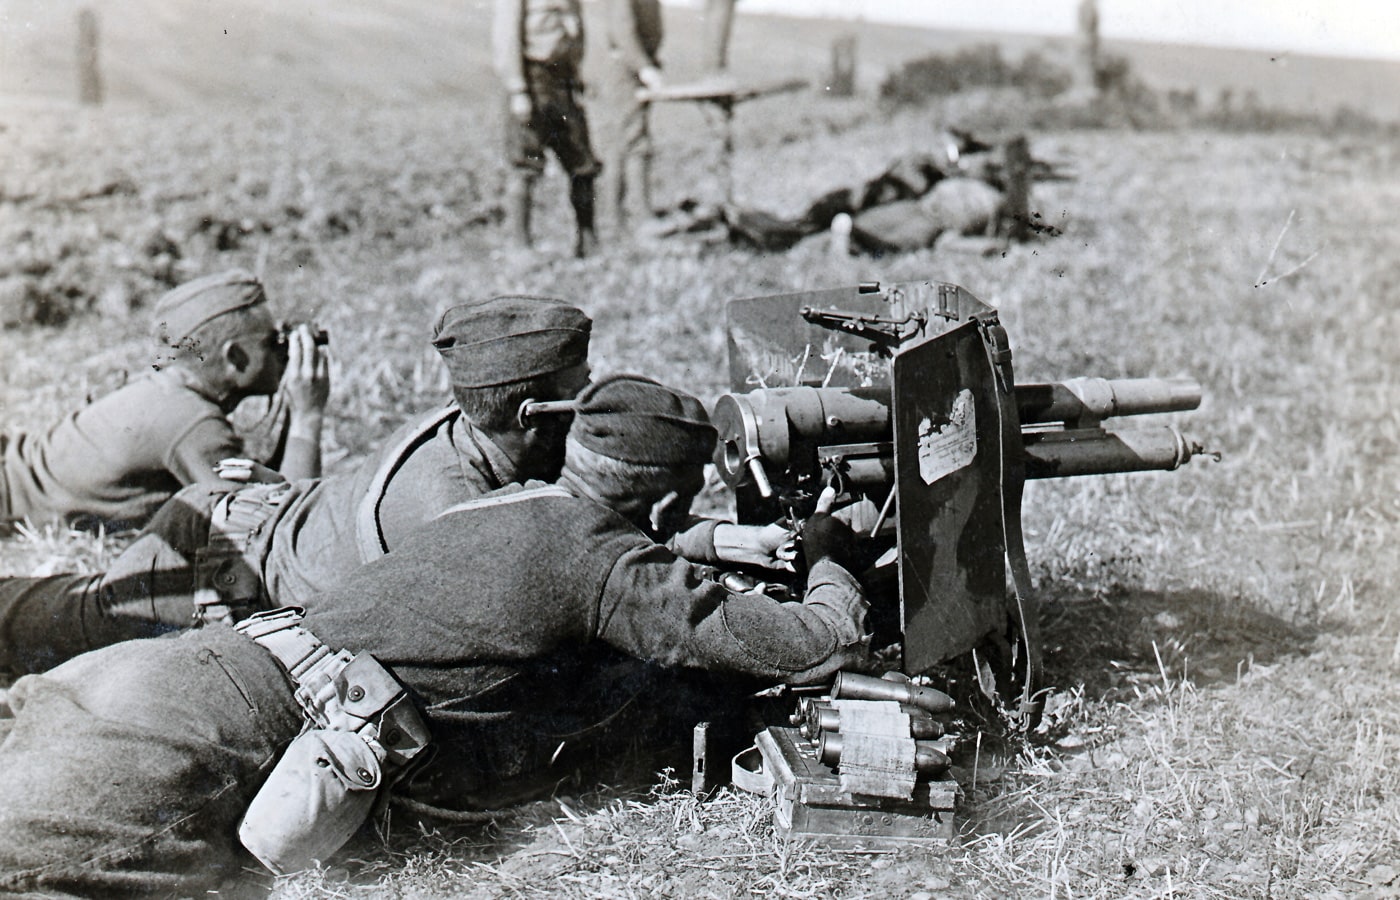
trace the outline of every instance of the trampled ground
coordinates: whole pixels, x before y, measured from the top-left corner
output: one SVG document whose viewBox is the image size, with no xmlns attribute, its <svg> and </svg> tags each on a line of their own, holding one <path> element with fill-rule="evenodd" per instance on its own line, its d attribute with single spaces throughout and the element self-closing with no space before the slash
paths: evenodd
<svg viewBox="0 0 1400 900">
<path fill-rule="evenodd" d="M 0 392 L 5 427 L 39 427 L 144 360 L 142 300 L 161 266 L 194 273 L 237 264 L 261 269 L 278 301 L 330 328 L 338 357 L 329 450 L 343 463 L 443 396 L 446 384 L 424 339 L 435 312 L 464 297 L 518 290 L 567 296 L 595 316 L 595 370 L 641 372 L 684 385 L 709 402 L 725 389 L 721 314 L 726 298 L 883 280 L 952 280 L 1002 311 L 1023 381 L 1093 376 L 1192 375 L 1205 386 L 1202 409 L 1175 419 L 1224 456 L 1177 472 L 1032 484 L 1025 517 L 1055 695 L 1040 740 L 1006 753 L 988 746 L 958 763 L 965 794 L 959 841 L 942 852 L 833 853 L 776 841 L 762 800 L 728 792 L 703 803 L 641 771 L 608 777 L 604 789 L 569 787 L 495 827 L 396 832 L 388 851 L 362 842 L 328 870 L 283 882 L 279 896 L 808 896 L 1304 897 L 1400 894 L 1400 708 L 1393 685 L 1400 667 L 1394 546 L 1400 521 L 1400 305 L 1400 146 L 1339 136 L 1084 132 L 1032 133 L 1035 155 L 1071 163 L 1077 180 L 1037 187 L 1036 207 L 1063 234 L 990 258 L 923 253 L 834 260 L 822 238 L 770 257 L 681 241 L 571 260 L 559 181 L 541 255 L 529 260 L 503 251 L 487 109 L 446 105 L 335 112 L 84 111 L 27 106 L 0 108 L 0 135 L 11 161 L 0 173 L 0 268 L 86 293 L 98 307 L 63 326 L 0 332 Z M 927 148 L 960 107 L 891 115 L 802 95 L 740 112 L 739 195 L 767 209 L 794 210 L 815 191 L 872 173 L 901 151 Z M 663 200 L 717 191 L 708 135 L 678 111 L 659 122 Z M 0 546 L 0 571 L 23 574 L 95 565 L 120 541 L 42 535 Z"/>
</svg>

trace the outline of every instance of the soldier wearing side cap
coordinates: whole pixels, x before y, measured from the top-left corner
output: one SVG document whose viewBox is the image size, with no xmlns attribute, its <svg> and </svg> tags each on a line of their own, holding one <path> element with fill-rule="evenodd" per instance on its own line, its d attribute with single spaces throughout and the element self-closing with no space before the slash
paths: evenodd
<svg viewBox="0 0 1400 900">
<path fill-rule="evenodd" d="M 715 433 L 698 401 L 645 379 L 621 376 L 594 383 L 579 396 L 558 484 L 508 488 L 448 510 L 330 591 L 307 599 L 303 609 L 260 614 L 233 629 L 219 624 L 170 639 L 130 642 L 85 654 L 43 675 L 27 676 L 10 691 L 14 717 L 0 722 L 0 890 L 103 895 L 116 888 L 194 894 L 215 888 L 253 862 L 240 843 L 275 871 L 289 871 L 330 856 L 366 815 L 376 796 L 409 770 L 442 725 L 469 731 L 440 752 L 471 765 L 471 721 L 501 723 L 520 709 L 504 697 L 568 704 L 553 674 L 583 666 L 597 647 L 668 667 L 712 670 L 796 683 L 821 680 L 862 659 L 866 646 L 863 592 L 844 564 L 853 538 L 841 523 L 819 513 L 806 523 L 807 590 L 802 602 L 780 603 L 764 595 L 732 594 L 657 543 L 702 485 L 702 467 L 713 451 Z"/>
<path fill-rule="evenodd" d="M 141 525 L 182 486 L 194 484 L 230 486 L 215 470 L 219 460 L 243 455 L 243 445 L 227 417 L 244 398 L 277 393 L 280 379 L 290 412 L 288 441 L 280 472 L 288 478 L 314 477 L 320 473 L 320 435 L 329 389 L 326 355 L 316 349 L 309 328 L 299 326 L 284 343 L 269 311 L 263 283 L 247 272 L 233 270 L 188 281 L 160 298 L 153 313 L 156 341 L 165 348 L 152 373 L 100 398 L 42 433 L 0 434 L 0 528 L 26 518 L 117 530 Z"/>
<path fill-rule="evenodd" d="M 359 565 L 390 551 L 408 532 L 455 504 L 526 479 L 554 480 L 562 466 L 567 416 L 538 416 L 523 421 L 519 412 L 526 400 L 571 400 L 587 382 L 591 320 L 578 308 L 552 298 L 504 296 L 448 308 L 437 322 L 431 340 L 447 364 L 455 401 L 403 427 L 386 441 L 385 448 L 350 472 L 317 480 L 243 486 L 192 486 L 173 497 L 105 573 L 0 579 L 0 672 L 39 672 L 88 649 L 220 620 L 235 621 L 268 606 L 293 604 L 332 585 Z"/>
</svg>

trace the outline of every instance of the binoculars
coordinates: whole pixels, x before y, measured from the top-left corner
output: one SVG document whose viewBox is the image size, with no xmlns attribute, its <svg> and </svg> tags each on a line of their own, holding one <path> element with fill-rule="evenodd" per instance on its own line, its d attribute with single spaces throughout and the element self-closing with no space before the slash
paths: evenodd
<svg viewBox="0 0 1400 900">
<path fill-rule="evenodd" d="M 283 322 L 278 324 L 276 340 L 278 350 L 286 353 L 291 334 L 303 323 L 299 322 Z M 328 346 L 330 336 L 326 330 L 313 327 L 312 334 L 313 344 L 318 347 Z"/>
</svg>

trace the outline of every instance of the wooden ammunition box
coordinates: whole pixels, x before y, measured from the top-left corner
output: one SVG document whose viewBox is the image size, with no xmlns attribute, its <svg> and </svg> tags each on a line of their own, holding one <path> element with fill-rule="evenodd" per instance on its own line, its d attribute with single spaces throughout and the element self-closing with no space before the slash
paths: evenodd
<svg viewBox="0 0 1400 900">
<path fill-rule="evenodd" d="M 756 744 L 773 783 L 775 831 L 789 838 L 814 841 L 820 845 L 850 849 L 945 843 L 955 835 L 953 815 L 960 787 L 947 773 L 928 781 L 920 780 L 910 801 L 842 792 L 838 774 L 817 760 L 808 743 L 795 728 L 770 727 L 757 735 Z"/>
</svg>

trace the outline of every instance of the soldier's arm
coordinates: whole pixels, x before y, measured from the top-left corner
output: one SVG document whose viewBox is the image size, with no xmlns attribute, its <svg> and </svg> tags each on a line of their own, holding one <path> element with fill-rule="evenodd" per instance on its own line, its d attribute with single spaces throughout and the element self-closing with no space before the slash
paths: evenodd
<svg viewBox="0 0 1400 900">
<path fill-rule="evenodd" d="M 640 73 L 644 70 L 655 70 L 655 63 L 646 52 L 638 37 L 638 25 L 632 0 L 606 0 L 607 25 L 610 42 L 615 52 L 619 53 L 627 68 L 634 73 Z"/>
<path fill-rule="evenodd" d="M 328 403 L 330 384 L 328 350 L 316 346 L 309 325 L 298 325 L 289 337 L 289 358 L 282 384 L 290 412 L 286 447 L 281 464 L 280 473 L 289 480 L 320 477 L 321 472 L 321 439 L 325 410 Z"/>
<path fill-rule="evenodd" d="M 495 0 L 492 34 L 493 56 L 494 66 L 507 92 L 511 94 L 522 94 L 527 92 L 528 86 L 525 78 L 523 57 L 524 51 L 523 29 L 524 25 L 524 0 Z"/>
<path fill-rule="evenodd" d="M 240 457 L 245 453 L 241 440 L 227 420 L 210 415 L 199 420 L 176 439 L 167 453 L 165 464 L 168 471 L 183 485 L 200 483 L 227 487 L 235 482 L 218 475 L 218 464 L 224 459 Z"/>
<path fill-rule="evenodd" d="M 832 560 L 819 560 L 811 567 L 804 601 L 781 603 L 764 594 L 736 594 L 702 578 L 696 569 L 658 545 L 642 545 L 623 554 L 613 568 L 601 598 L 596 635 L 627 653 L 671 666 L 713 669 L 796 683 L 818 681 L 862 658 L 866 652 L 865 615 L 867 607 L 861 588 L 852 575 Z"/>
</svg>

